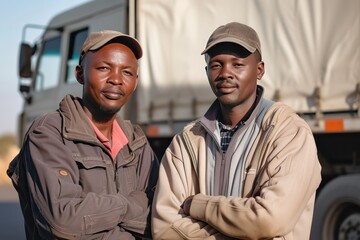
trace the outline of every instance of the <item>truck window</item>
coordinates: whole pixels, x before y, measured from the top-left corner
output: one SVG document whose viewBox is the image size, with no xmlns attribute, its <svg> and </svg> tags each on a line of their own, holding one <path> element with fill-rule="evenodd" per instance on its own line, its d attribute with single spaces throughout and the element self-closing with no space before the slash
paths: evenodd
<svg viewBox="0 0 360 240">
<path fill-rule="evenodd" d="M 88 34 L 88 29 L 83 29 L 78 31 L 71 33 L 70 37 L 69 52 L 67 61 L 66 72 L 66 81 L 67 83 L 71 83 L 76 82 L 76 79 L 74 74 L 74 70 L 79 60 L 80 52 L 82 45 L 86 38 Z"/>
<path fill-rule="evenodd" d="M 60 68 L 60 61 L 61 57 L 60 52 L 61 40 L 61 36 L 44 41 L 44 45 L 39 61 L 38 73 L 36 75 L 35 87 L 35 91 L 40 91 L 52 88 L 56 86 L 57 84 Z"/>
</svg>

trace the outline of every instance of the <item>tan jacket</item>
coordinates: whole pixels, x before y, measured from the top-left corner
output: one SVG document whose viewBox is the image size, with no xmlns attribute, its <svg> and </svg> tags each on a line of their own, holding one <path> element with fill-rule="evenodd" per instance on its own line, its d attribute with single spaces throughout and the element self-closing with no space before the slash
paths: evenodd
<svg viewBox="0 0 360 240">
<path fill-rule="evenodd" d="M 312 133 L 306 122 L 302 119 L 290 108 L 280 103 L 275 103 L 270 107 L 261 124 L 261 130 L 250 150 L 245 167 L 242 197 L 207 196 L 206 163 L 206 129 L 200 121 L 195 122 L 187 126 L 182 133 L 174 137 L 161 162 L 158 183 L 153 203 L 152 222 L 153 239 L 269 239 L 304 240 L 309 238 L 315 198 L 315 192 L 321 181 L 321 168 L 317 156 L 317 151 Z M 181 206 L 185 199 L 194 194 L 189 217 L 184 214 Z"/>
</svg>

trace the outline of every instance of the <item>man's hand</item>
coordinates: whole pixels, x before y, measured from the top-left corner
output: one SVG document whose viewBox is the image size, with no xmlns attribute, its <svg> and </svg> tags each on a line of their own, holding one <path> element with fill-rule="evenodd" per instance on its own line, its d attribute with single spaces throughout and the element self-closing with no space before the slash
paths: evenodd
<svg viewBox="0 0 360 240">
<path fill-rule="evenodd" d="M 185 214 L 186 215 L 190 216 L 190 209 L 193 197 L 195 196 L 193 195 L 191 196 L 190 196 L 187 198 L 186 198 L 181 207 L 182 207 Z"/>
</svg>

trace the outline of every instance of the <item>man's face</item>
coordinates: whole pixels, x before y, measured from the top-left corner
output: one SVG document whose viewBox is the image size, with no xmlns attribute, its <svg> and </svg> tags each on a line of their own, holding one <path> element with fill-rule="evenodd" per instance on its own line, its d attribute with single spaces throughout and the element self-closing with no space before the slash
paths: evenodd
<svg viewBox="0 0 360 240">
<path fill-rule="evenodd" d="M 261 79 L 264 72 L 264 65 L 257 53 L 250 54 L 247 50 L 236 44 L 228 43 L 223 43 L 217 45 L 210 49 L 206 58 L 207 68 L 206 66 L 206 71 L 210 85 L 214 93 L 224 107 L 232 108 L 244 104 L 250 106 L 252 105 L 256 95 L 257 79 Z"/>
<path fill-rule="evenodd" d="M 138 62 L 133 52 L 125 45 L 118 43 L 111 43 L 94 52 L 88 52 L 85 57 L 83 64 L 82 74 L 83 82 L 83 97 L 84 105 L 89 109 L 95 110 L 93 112 L 98 112 L 101 114 L 112 115 L 119 111 L 123 105 L 127 102 L 135 89 L 138 81 Z"/>
</svg>

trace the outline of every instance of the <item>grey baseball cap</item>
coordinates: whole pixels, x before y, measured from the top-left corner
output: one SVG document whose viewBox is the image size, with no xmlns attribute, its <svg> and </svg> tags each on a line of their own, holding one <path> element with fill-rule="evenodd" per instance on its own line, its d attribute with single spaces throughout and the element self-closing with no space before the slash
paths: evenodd
<svg viewBox="0 0 360 240">
<path fill-rule="evenodd" d="M 220 43 L 228 42 L 237 44 L 243 47 L 249 51 L 249 52 L 254 53 L 257 49 L 261 56 L 261 46 L 260 41 L 258 35 L 254 29 L 244 24 L 236 22 L 232 22 L 225 25 L 220 26 L 213 32 L 209 38 L 205 48 L 201 54 L 207 53 L 211 48 Z"/>
<path fill-rule="evenodd" d="M 79 62 L 81 62 L 87 52 L 92 50 L 96 50 L 102 47 L 112 40 L 115 39 L 119 41 L 115 41 L 123 44 L 130 48 L 131 50 L 134 54 L 137 59 L 141 58 L 143 53 L 142 54 L 142 49 L 140 43 L 134 38 L 126 34 L 117 31 L 109 30 L 105 30 L 103 31 L 95 32 L 91 32 L 83 44 L 80 57 Z"/>
</svg>

